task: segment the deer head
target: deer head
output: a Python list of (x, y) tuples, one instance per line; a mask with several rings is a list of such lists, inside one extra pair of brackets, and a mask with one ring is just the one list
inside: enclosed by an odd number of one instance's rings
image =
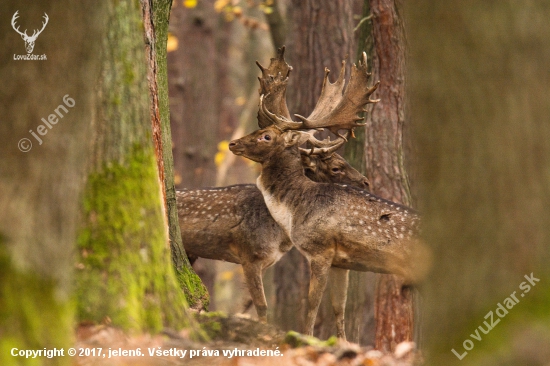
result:
[[(283, 60), (284, 48), (279, 51), (279, 57), (272, 60), (270, 67), (266, 69), (261, 66), (263, 76), (260, 80), (261, 87), (259, 91), (267, 93), (261, 95), (258, 116), (259, 125), (266, 127), (240, 139), (230, 142), (230, 150), (238, 155), (242, 155), (254, 161), (261, 163), (272, 156), (276, 156), (289, 147), (299, 146), (307, 141), (313, 145), (312, 152), (319, 148), (326, 153), (333, 152), (346, 141), (348, 134), (344, 135), (340, 134), (339, 130), (349, 130), (353, 135), (353, 129), (361, 124), (362, 119), (358, 114), (365, 111), (364, 107), (368, 104), (379, 102), (369, 98), (377, 88), (380, 82), (371, 87), (367, 87), (368, 80), (371, 74), (367, 72), (366, 54), (364, 52), (358, 66), (353, 65), (348, 86), (344, 89), (344, 82), (345, 62), (343, 62), (339, 77), (335, 83), (328, 81), (329, 70), (325, 68), (325, 74), (322, 91), (318, 101), (312, 113), (307, 117), (296, 115), (301, 121), (293, 121), (289, 116), (284, 97), (286, 90), (286, 85), (291, 68)], [(336, 141), (319, 141), (314, 138), (313, 131), (306, 132), (302, 130), (320, 129), (327, 128), (339, 137)], [(288, 72), (284, 78), (280, 71), (277, 77), (266, 77), (267, 72), (273, 66), (274, 70), (282, 70)], [(277, 113), (270, 111), (268, 106), (274, 109)]]
[(325, 154), (313, 155), (301, 154), (302, 165), (304, 166), (305, 175), (310, 179), (317, 182), (348, 184), (365, 190), (370, 191), (370, 183), (368, 179), (350, 165), (346, 160), (336, 153), (333, 153), (325, 157)]
[(19, 31), (19, 26), (16, 26), (16, 20), (19, 16), (17, 10), (12, 18), (11, 24), (14, 30), (19, 34), (20, 34), (25, 43), (25, 47), (28, 54), (32, 53), (34, 48), (35, 42), (37, 38), (45, 28), (47, 24), (49, 19), (46, 12), (43, 17), (45, 21), (44, 21), (40, 30), (34, 30), (32, 35), (30, 36), (27, 35), (26, 30), (23, 32)]

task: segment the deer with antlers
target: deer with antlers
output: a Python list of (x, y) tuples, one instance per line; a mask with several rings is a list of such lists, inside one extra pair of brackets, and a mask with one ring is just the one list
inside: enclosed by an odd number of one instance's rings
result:
[(11, 22), (12, 28), (19, 34), (20, 34), (25, 43), (25, 47), (28, 54), (32, 53), (34, 48), (36, 39), (42, 32), (45, 28), (49, 20), (49, 16), (45, 13), (43, 17), (44, 21), (40, 30), (34, 30), (32, 35), (30, 36), (27, 35), (27, 29), (23, 32), (19, 31), (19, 26), (16, 26), (16, 20), (19, 16), (17, 10), (13, 16)]
[(312, 334), (316, 316), (327, 281), (328, 270), (332, 267), (362, 271), (399, 274), (405, 277), (408, 282), (415, 282), (424, 275), (426, 254), (417, 238), (419, 217), (414, 210), (375, 196), (366, 191), (345, 185), (312, 182), (305, 176), (300, 160), (300, 145), (307, 141), (317, 148), (331, 143), (314, 140), (312, 133), (303, 130), (326, 128), (338, 136), (334, 144), (347, 140), (347, 135), (340, 134), (340, 129), (352, 132), (354, 127), (361, 126), (358, 114), (364, 111), (364, 107), (378, 101), (369, 99), (380, 83), (368, 88), (369, 75), (366, 64), (366, 54), (357, 65), (353, 65), (349, 82), (344, 91), (344, 66), (335, 84), (330, 82), (326, 71), (321, 95), (313, 111), (308, 117), (296, 116), (300, 121), (292, 121), (287, 108), (279, 107), (277, 114), (269, 109), (275, 105), (269, 95), (261, 95), (259, 110), (259, 119), (264, 128), (231, 142), (229, 147), (231, 151), (261, 164), (261, 173), (257, 180), (257, 186), (262, 193), (267, 207), (271, 215), (310, 264), (310, 282), (305, 334)]
[[(290, 239), (278, 224), (273, 220), (257, 187), (249, 184), (224, 187), (176, 191), (179, 221), (182, 234), (182, 240), (187, 254), (192, 262), (198, 257), (227, 261), (242, 265), (245, 279), (260, 321), (266, 321), (267, 306), (262, 279), (265, 270), (279, 260), (292, 246)], [(301, 162), (305, 175), (313, 181), (348, 184), (368, 191), (369, 185), (368, 179), (354, 169), (340, 156), (334, 152), (345, 142), (341, 140), (337, 144), (329, 141), (316, 142), (316, 147), (301, 151)], [(277, 58), (272, 59), (268, 69), (258, 64), (263, 73), (260, 79), (260, 95), (270, 94), (267, 100), (273, 110), (281, 114), (287, 103), (281, 103), (286, 89), (286, 79), (292, 69), (284, 60), (284, 47), (279, 50)], [(348, 270), (337, 268), (331, 268), (331, 296), (337, 324), (337, 335), (345, 340), (344, 320), (348, 275)], [(267, 122), (260, 118), (259, 123)], [(284, 79), (278, 75), (285, 75)]]

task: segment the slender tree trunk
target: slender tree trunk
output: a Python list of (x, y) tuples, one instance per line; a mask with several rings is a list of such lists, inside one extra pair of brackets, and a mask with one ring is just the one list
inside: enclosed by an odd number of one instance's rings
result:
[[(346, 334), (349, 341), (363, 345), (374, 345), (375, 334), (374, 301), (377, 278), (376, 274), (369, 272), (350, 271), (347, 302), (346, 307)], [(353, 13), (362, 15), (356, 23), (355, 34), (357, 38), (357, 53), (356, 60), (360, 59), (362, 53), (366, 51), (369, 72), (372, 72), (372, 64), (374, 56), (374, 46), (372, 16), (369, 0), (355, 2), (355, 6), (360, 5)], [(365, 127), (355, 129), (356, 139), (351, 139), (346, 143), (344, 156), (349, 163), (364, 175), (366, 175), (365, 132)]]
[[(547, 120), (550, 110), (548, 66), (550, 62), (550, 30), (546, 20), (550, 18), (550, 7), (547, 2), (533, 1), (462, 1), (442, 2), (422, 0), (408, 6), (411, 47), (411, 110), (418, 131), (420, 192), (425, 238), (432, 248), (434, 260), (432, 272), (423, 287), (425, 298), (424, 331), (430, 365), (543, 365), (549, 363), (550, 327), (549, 323), (550, 293), (550, 227), (548, 223), (550, 200), (550, 125)], [(492, 328), (487, 335), (480, 328), (486, 329)], [(481, 341), (474, 339), (480, 333)]]
[[(171, 82), (170, 95), (172, 113), (170, 117), (173, 142), (174, 163), (177, 187), (194, 188), (214, 186), (216, 181), (216, 170), (214, 159), (217, 149), (220, 108), (220, 87), (218, 75), (218, 64), (226, 62), (218, 52), (217, 46), (218, 24), (220, 18), (214, 9), (214, 0), (199, 1), (195, 8), (186, 8), (181, 1), (174, 4), (170, 28), (179, 43), (178, 49), (169, 54), (169, 65)], [(211, 307), (215, 310), (215, 292), (214, 283), (216, 275), (215, 264), (212, 260), (200, 259), (195, 263), (195, 269), (207, 288), (212, 300)]]
[[(366, 132), (366, 154), (367, 172), (374, 193), (389, 200), (411, 206), (412, 202), (409, 186), (409, 181), (405, 167), (407, 139), (406, 128), (408, 121), (405, 99), (405, 75), (406, 41), (401, 10), (401, 2), (392, 0), (370, 0), (370, 6), (373, 17), (374, 52), (373, 56), (373, 80), (380, 80), (381, 84), (377, 97), (381, 99), (367, 119)], [(378, 275), (375, 305), (376, 330), (375, 339), (375, 349), (390, 351), (400, 342), (413, 339), (413, 296), (410, 288), (403, 288), (402, 279), (393, 275)]]
[(165, 206), (165, 210), (168, 223), (170, 245), (172, 261), (181, 287), (185, 292), (187, 301), (190, 307), (200, 309), (208, 305), (209, 299), (206, 289), (189, 263), (183, 247), (178, 219), (175, 194), (173, 158), (171, 146), (172, 142), (170, 124), (167, 75), (166, 46), (168, 35), (168, 25), (172, 0), (141, 0), (145, 32), (146, 53), (148, 64), (148, 78), (150, 102), (150, 114), (155, 152)]
[(109, 4), (106, 19), (109, 30), (100, 37), (102, 67), (97, 89), (94, 118), (93, 143), (87, 186), (83, 196), (84, 223), (78, 240), (77, 277), (77, 291), (78, 319), (83, 320), (103, 321), (107, 319), (115, 325), (125, 329), (157, 331), (166, 326), (177, 328), (189, 324), (190, 320), (185, 310), (187, 303), (171, 268), (170, 253), (155, 154), (152, 141), (147, 82), (147, 64), (143, 46), (143, 24), (140, 3), (132, 1), (120, 1)]
[[(352, 9), (348, 1), (341, 0), (303, 1), (290, 1), (288, 8), (288, 19), (287, 52), (289, 63), (295, 68), (290, 79), (287, 95), (288, 105), (291, 113), (307, 115), (313, 110), (321, 90), (325, 66), (332, 70), (335, 79), (341, 67), (341, 61), (347, 55), (354, 54), (352, 31)], [(304, 328), (309, 279), (308, 267), (305, 260), (296, 249), (292, 249), (282, 260), (275, 265), (275, 283), (276, 291), (275, 322), (284, 329), (296, 329), (302, 331)], [(315, 334), (325, 337), (335, 333), (336, 324), (326, 295), (318, 317)]]
[[(78, 220), (79, 196), (84, 185), (85, 166), (93, 103), (94, 83), (98, 76), (99, 59), (95, 56), (99, 50), (99, 42), (89, 42), (90, 39), (101, 39), (106, 29), (104, 18), (106, 5), (90, 1), (60, 1), (28, 2), (23, 8), (19, 1), (4, 1), (0, 17), (2, 46), (0, 50), (0, 86), (2, 122), (0, 128), (0, 365), (20, 364), (22, 358), (11, 356), (11, 349), (68, 348), (72, 339), (74, 314), (72, 298), (74, 244)], [(47, 61), (15, 61), (13, 56), (26, 54), (23, 40), (9, 25), (16, 10), (19, 15), (17, 22), (21, 29), (39, 28), (45, 12), (51, 20), (37, 39), (33, 52), (37, 55), (47, 54)], [(72, 362), (67, 356), (40, 360), (43, 365), (64, 365)], [(42, 122), (52, 114), (58, 119), (56, 124)], [(62, 118), (54, 113), (58, 105), (67, 108), (66, 114), (60, 107)], [(64, 95), (69, 104), (74, 106), (69, 108), (64, 102)], [(30, 129), (42, 142), (33, 136)]]

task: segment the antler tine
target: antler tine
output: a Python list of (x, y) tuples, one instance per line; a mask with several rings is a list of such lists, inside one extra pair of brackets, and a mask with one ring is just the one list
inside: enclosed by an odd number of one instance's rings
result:
[[(295, 116), (303, 121), (305, 128), (326, 128), (338, 136), (344, 137), (337, 132), (343, 129), (350, 130), (353, 137), (353, 129), (361, 125), (362, 118), (357, 115), (365, 111), (364, 106), (368, 104), (376, 103), (380, 100), (369, 99), (379, 85), (379, 81), (371, 87), (367, 87), (368, 81), (371, 74), (367, 72), (367, 64), (366, 53), (363, 53), (362, 58), (358, 63), (359, 66), (353, 65), (349, 82), (343, 94), (339, 95), (332, 95), (335, 99), (324, 97), (323, 92), (317, 105), (312, 114), (306, 118), (299, 115)], [(339, 80), (335, 83), (339, 84)]]
[[(339, 75), (337, 79), (334, 83), (330, 83), (329, 76), (330, 70), (326, 67), (321, 94), (312, 113), (311, 113), (307, 119), (311, 120), (315, 120), (331, 111), (341, 100), (345, 82), (345, 71), (346, 61), (343, 60)], [(302, 119), (305, 117), (297, 115), (296, 116)]]
[(282, 131), (303, 129), (304, 127), (303, 122), (296, 122), (284, 116), (278, 115), (269, 111), (266, 105), (265, 100), (268, 95), (260, 95), (260, 102), (258, 114), (258, 121), (265, 123), (265, 127), (260, 126), (260, 128), (264, 128), (270, 125), (273, 125)]
[[(286, 104), (286, 88), (292, 67), (286, 63), (284, 58), (285, 46), (278, 49), (277, 58), (271, 58), (269, 67), (265, 68), (257, 60), (256, 63), (262, 72), (262, 76), (258, 78), (260, 83), (259, 94), (264, 96), (264, 103), (267, 109), (276, 115), (282, 116), (288, 120), (292, 120)], [(263, 118), (260, 112), (258, 114), (258, 123), (260, 128), (264, 128), (271, 124), (271, 120)]]
[(312, 144), (312, 148), (309, 149), (299, 148), (301, 153), (308, 156), (313, 155), (320, 155), (326, 158), (333, 154), (336, 151), (346, 142), (349, 135), (349, 131), (345, 132), (346, 136), (339, 136), (336, 140), (332, 141), (328, 138), (324, 140), (319, 140), (313, 135), (317, 130), (311, 130), (306, 133), (309, 133), (311, 137), (306, 141)]

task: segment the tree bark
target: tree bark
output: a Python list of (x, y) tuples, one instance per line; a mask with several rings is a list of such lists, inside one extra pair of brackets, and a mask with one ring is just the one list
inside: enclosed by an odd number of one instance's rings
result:
[[(221, 98), (220, 95), (219, 64), (227, 61), (218, 53), (217, 38), (220, 18), (214, 9), (214, 0), (199, 1), (195, 8), (184, 7), (181, 2), (174, 4), (171, 19), (171, 30), (179, 41), (180, 47), (168, 55), (170, 77), (172, 81), (170, 88), (171, 129), (173, 140), (174, 166), (176, 177), (176, 188), (194, 188), (214, 186), (216, 181), (216, 170), (214, 159), (217, 148)], [(216, 275), (215, 262), (205, 259), (200, 259), (193, 265), (211, 295), (211, 308), (215, 311), (215, 289), (214, 284)]]
[(165, 207), (165, 211), (167, 219), (172, 261), (180, 286), (185, 292), (187, 302), (191, 308), (201, 309), (207, 307), (209, 300), (207, 291), (188, 261), (182, 242), (177, 212), (174, 181), (174, 166), (173, 161), (168, 92), (166, 49), (168, 34), (168, 25), (172, 0), (141, 0), (144, 21), (146, 53), (148, 64), (148, 77), (150, 105), (150, 115), (153, 134), (153, 141)]
[[(332, 70), (334, 80), (341, 67), (341, 61), (347, 55), (354, 54), (352, 31), (352, 9), (348, 1), (341, 0), (303, 1), (294, 0), (287, 6), (288, 16), (287, 54), (289, 63), (294, 69), (289, 81), (287, 102), (291, 113), (307, 115), (313, 110), (321, 90), (325, 66)], [(303, 331), (304, 327), (309, 278), (308, 267), (305, 260), (296, 249), (293, 249), (275, 265), (275, 286), (276, 290), (275, 323), (284, 329), (295, 329)], [(328, 297), (326, 295), (319, 313), (315, 334), (324, 338), (335, 333), (336, 325)]]
[[(88, 41), (101, 39), (107, 26), (103, 21), (107, 5), (89, 1), (61, 1), (28, 2), (23, 9), (19, 1), (5, 1), (0, 16), (0, 22), (3, 28), (0, 52), (0, 86), (2, 121), (0, 127), (0, 276), (0, 365), (13, 365), (20, 362), (9, 353), (12, 347), (21, 349), (66, 348), (71, 344), (75, 309), (71, 291), (74, 278), (73, 254), (78, 220), (79, 197), (83, 188), (94, 92), (93, 87), (99, 73), (98, 42)], [(35, 42), (34, 55), (47, 55), (47, 61), (15, 61), (13, 56), (26, 54), (22, 38), (8, 26), (14, 13), (19, 10), (19, 29), (39, 27), (45, 12), (51, 20)], [(41, 359), (43, 365), (64, 365), (70, 363), (70, 358)], [(51, 128), (43, 122), (51, 113), (58, 117), (57, 124), (50, 124)], [(73, 108), (65, 105), (63, 99), (66, 95), (75, 101)], [(53, 112), (61, 105), (67, 109), (66, 113), (60, 109), (63, 119)], [(29, 130), (41, 139), (41, 144)]]
[[(407, 7), (409, 17), (411, 48), (411, 106), (419, 152), (420, 198), (425, 238), (433, 251), (433, 270), (423, 287), (425, 313), (423, 317), (428, 360), (432, 365), (542, 365), (548, 362), (550, 339), (548, 317), (550, 285), (549, 257), (550, 227), (548, 223), (550, 200), (550, 155), (548, 115), (550, 111), (548, 67), (550, 60), (550, 30), (546, 21), (550, 16), (550, 5), (536, 1), (491, 1), (483, 2), (465, 1), (441, 2), (421, 0)], [(497, 311), (512, 294), (520, 301), (511, 308)], [(488, 328), (483, 322), (491, 323), (491, 315), (498, 324), (486, 336), (477, 327)], [(532, 286), (524, 275), (541, 279)], [(484, 338), (475, 341), (476, 331)], [(519, 286), (530, 286), (529, 292)]]
[[(377, 96), (381, 100), (373, 109), (367, 119), (366, 130), (366, 154), (367, 176), (371, 181), (373, 193), (386, 199), (409, 206), (412, 205), (409, 180), (405, 167), (407, 141), (410, 137), (407, 134), (408, 119), (405, 100), (405, 75), (406, 40), (401, 12), (401, 2), (392, 0), (370, 0), (370, 6), (373, 17), (374, 52), (373, 57), (373, 80), (380, 80), (381, 84)], [(378, 275), (375, 305), (376, 330), (375, 339), (375, 349), (392, 352), (398, 343), (413, 339), (414, 328), (413, 296), (410, 288), (403, 288), (402, 279), (393, 275)]]
[[(345, 317), (347, 340), (363, 345), (375, 346), (375, 331), (374, 306), (375, 290), (377, 278), (376, 274), (369, 272), (350, 271)], [(354, 12), (361, 15), (354, 30), (357, 38), (357, 54), (355, 60), (359, 60), (364, 51), (367, 55), (368, 69), (371, 73), (374, 54), (374, 46), (372, 16), (369, 0), (356, 1), (355, 5), (361, 5)], [(356, 138), (348, 141), (344, 147), (345, 151), (344, 157), (350, 164), (364, 175), (366, 175), (365, 132), (365, 127), (355, 129)], [(371, 106), (368, 113), (373, 110)]]
[(108, 321), (124, 329), (157, 331), (166, 326), (177, 328), (191, 324), (185, 309), (188, 305), (171, 268), (170, 254), (156, 160), (152, 142), (147, 81), (147, 65), (143, 45), (143, 22), (140, 4), (132, 1), (120, 1), (108, 5), (106, 19), (108, 30), (101, 37), (101, 76), (98, 81), (93, 124), (90, 170), (83, 198), (84, 221), (78, 240), (77, 273), (77, 314), (79, 320)]

